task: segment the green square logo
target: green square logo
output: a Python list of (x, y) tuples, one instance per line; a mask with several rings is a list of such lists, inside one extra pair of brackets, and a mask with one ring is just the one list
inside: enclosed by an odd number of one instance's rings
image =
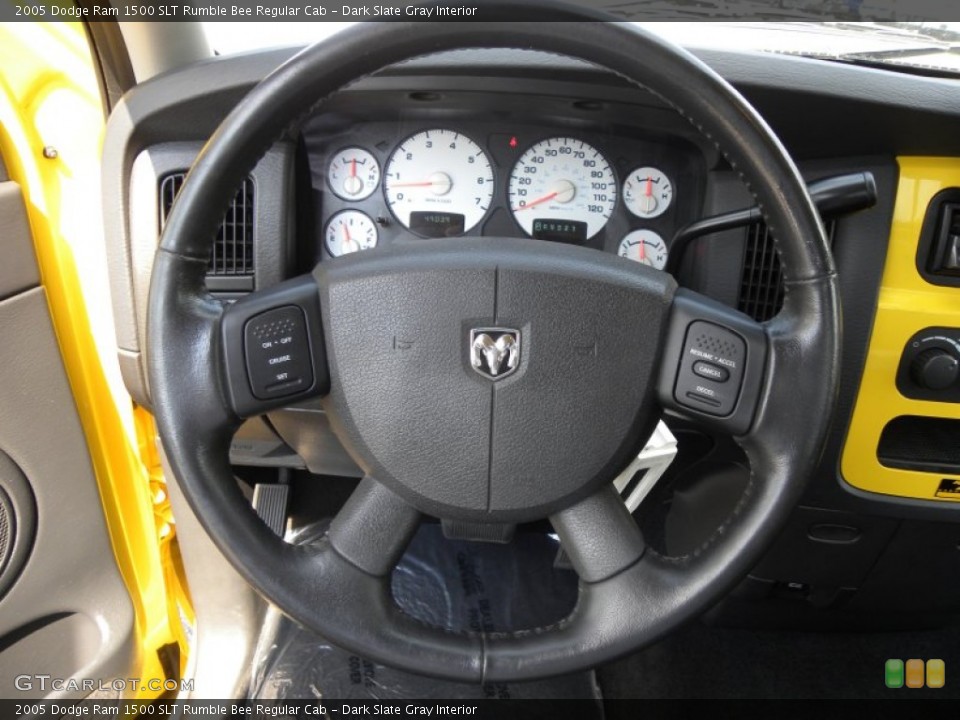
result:
[(888, 659), (885, 663), (885, 684), (887, 688), (901, 688), (904, 684), (904, 664), (902, 660), (898, 659)]

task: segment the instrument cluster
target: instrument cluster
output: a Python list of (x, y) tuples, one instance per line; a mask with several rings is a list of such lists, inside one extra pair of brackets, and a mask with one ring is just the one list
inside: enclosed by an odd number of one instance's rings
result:
[(321, 147), (310, 147), (314, 190), (319, 194), (323, 241), (320, 256), (333, 258), (398, 242), (421, 239), (475, 235), (530, 238), (594, 247), (660, 269), (666, 265), (672, 233), (695, 217), (702, 198), (702, 158), (688, 146), (659, 137), (656, 141), (594, 132), (553, 132), (526, 127), (512, 134), (481, 126), (449, 127), (440, 123), (402, 130), (388, 123), (371, 123), (353, 131), (322, 138)]

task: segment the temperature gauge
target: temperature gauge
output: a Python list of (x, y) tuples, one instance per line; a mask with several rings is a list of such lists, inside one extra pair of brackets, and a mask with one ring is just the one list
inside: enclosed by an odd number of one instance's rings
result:
[(655, 232), (645, 229), (639, 229), (631, 232), (622, 239), (618, 252), (619, 256), (639, 262), (659, 270), (665, 267), (668, 255), (668, 249), (663, 239)]
[(378, 234), (376, 225), (370, 217), (360, 211), (352, 210), (347, 210), (340, 212), (333, 216), (327, 225), (325, 236), (326, 247), (331, 256), (336, 257), (355, 252), (374, 248), (377, 244)]
[(630, 173), (625, 182), (623, 195), (625, 204), (629, 211), (640, 218), (653, 218), (659, 216), (667, 210), (673, 198), (673, 189), (669, 178), (659, 169), (652, 167), (641, 167)]
[(340, 151), (331, 159), (328, 170), (328, 183), (333, 192), (339, 197), (346, 200), (360, 200), (370, 196), (378, 186), (380, 179), (380, 171), (378, 163), (371, 153), (359, 147), (349, 147)]

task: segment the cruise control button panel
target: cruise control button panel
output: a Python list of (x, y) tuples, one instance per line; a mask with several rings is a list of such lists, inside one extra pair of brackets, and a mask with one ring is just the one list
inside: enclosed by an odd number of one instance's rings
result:
[(311, 386), (314, 380), (312, 360), (305, 316), (303, 310), (296, 306), (290, 305), (263, 312), (249, 319), (244, 326), (244, 344), (247, 373), (252, 393), (257, 399), (266, 400), (298, 394)]
[(726, 328), (706, 321), (699, 320), (690, 324), (686, 333), (674, 394), (676, 402), (683, 406), (720, 417), (730, 415), (736, 406), (741, 387), (746, 359), (746, 341), (736, 333)]

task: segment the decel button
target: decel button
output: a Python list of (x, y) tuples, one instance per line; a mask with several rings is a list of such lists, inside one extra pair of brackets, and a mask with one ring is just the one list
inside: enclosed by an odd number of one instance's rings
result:
[(260, 399), (271, 399), (296, 394), (308, 389), (314, 380), (305, 315), (300, 308), (291, 305), (264, 312), (248, 320), (244, 328), (244, 343), (248, 377), (253, 395)]

